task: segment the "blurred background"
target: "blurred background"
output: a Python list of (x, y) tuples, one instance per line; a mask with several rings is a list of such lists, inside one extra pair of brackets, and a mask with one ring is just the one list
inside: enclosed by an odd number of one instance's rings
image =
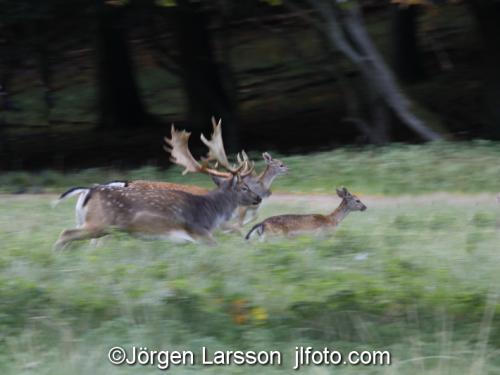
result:
[[(210, 116), (222, 117), (227, 149), (276, 150), (285, 154), (330, 149), (346, 144), (385, 144), (391, 142), (417, 142), (439, 140), (500, 139), (500, 3), (494, 0), (445, 1), (399, 0), (328, 1), (324, 0), (224, 0), (202, 1), (176, 0), (43, 0), (0, 0), (0, 169), (72, 168), (106, 166), (169, 165), (161, 147), (162, 137), (168, 134), (171, 122), (196, 132), (210, 132)], [(195, 150), (200, 147), (197, 134), (192, 142)]]
[[(390, 350), (392, 366), (303, 367), (300, 374), (475, 375), (500, 374), (500, 197), (500, 1), (342, 0), (0, 0), (0, 373), (10, 375), (73, 375), (159, 373), (155, 366), (112, 366), (105, 357), (112, 346), (145, 346), (153, 350), (254, 350), (282, 350), (285, 357), (283, 367), (184, 367), (168, 370), (180, 374), (283, 374), (291, 371), (295, 346), (329, 347), (338, 350)], [(273, 182), (273, 195), (263, 202), (259, 220), (276, 214), (329, 213), (341, 203), (333, 188), (347, 186), (369, 209), (349, 215), (334, 234), (252, 241), (241, 238), (256, 222), (248, 223), (240, 235), (215, 232), (216, 246), (149, 241), (118, 233), (103, 238), (98, 247), (81, 240), (62, 253), (51, 250), (62, 229), (74, 227), (75, 199), (52, 209), (50, 203), (71, 186), (86, 186), (118, 179), (160, 180), (214, 187), (212, 181), (202, 174), (181, 175), (179, 167), (171, 167), (161, 145), (172, 124), (193, 131), (190, 147), (197, 158), (206, 152), (199, 140), (199, 132), (211, 133), (210, 116), (221, 117), (228, 155), (245, 148), (260, 173), (266, 167), (260, 155), (266, 150), (289, 167), (289, 173)]]

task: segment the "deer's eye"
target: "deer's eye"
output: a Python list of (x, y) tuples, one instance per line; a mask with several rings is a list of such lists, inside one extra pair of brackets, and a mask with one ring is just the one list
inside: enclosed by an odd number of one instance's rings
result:
[(284, 167), (284, 165), (282, 164), (280, 164), (280, 167)]

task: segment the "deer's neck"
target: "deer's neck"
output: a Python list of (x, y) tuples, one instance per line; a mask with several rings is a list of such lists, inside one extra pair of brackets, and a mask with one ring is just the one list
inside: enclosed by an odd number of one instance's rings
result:
[(347, 202), (343, 200), (340, 204), (332, 213), (328, 215), (329, 219), (336, 225), (342, 221), (351, 211), (348, 207)]
[(273, 181), (277, 176), (276, 173), (273, 173), (270, 166), (268, 164), (265, 169), (258, 177), (258, 179), (266, 189), (269, 189)]
[(214, 216), (214, 220), (217, 220), (221, 222), (229, 220), (232, 216), (238, 206), (238, 202), (237, 193), (232, 191), (222, 190), (215, 190), (206, 195), (206, 204), (204, 208), (207, 209), (209, 215)]

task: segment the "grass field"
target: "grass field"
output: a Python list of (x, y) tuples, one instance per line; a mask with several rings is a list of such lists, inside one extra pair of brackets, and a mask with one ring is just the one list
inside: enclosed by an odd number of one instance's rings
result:
[[(82, 241), (64, 252), (54, 253), (51, 246), (62, 229), (74, 226), (74, 202), (67, 202), (53, 209), (49, 206), (55, 195), (0, 195), (0, 374), (119, 374), (158, 373), (154, 366), (112, 366), (107, 359), (107, 351), (114, 346), (143, 346), (159, 350), (198, 350), (205, 345), (211, 350), (280, 350), (285, 354), (283, 367), (178, 367), (168, 370), (174, 373), (291, 373), (295, 345), (329, 346), (345, 353), (351, 350), (389, 350), (393, 357), (391, 366), (302, 367), (300, 374), (496, 374), (500, 372), (500, 250), (500, 205), (496, 202), (494, 181), (487, 180), (500, 166), (491, 163), (499, 152), (491, 145), (477, 145), (458, 154), (446, 150), (450, 146), (424, 151), (420, 145), (411, 150), (430, 160), (438, 154), (453, 157), (467, 174), (452, 185), (452, 171), (460, 168), (443, 163), (423, 166), (404, 153), (404, 147), (390, 150), (389, 155), (374, 151), (373, 169), (386, 171), (377, 182), (374, 171), (365, 181), (355, 172), (358, 161), (348, 150), (331, 154), (326, 165), (318, 165), (318, 173), (305, 183), (292, 175), (279, 182), (279, 190), (288, 194), (277, 194), (268, 199), (259, 217), (288, 212), (325, 212), (339, 203), (337, 198), (321, 194), (331, 185), (344, 184), (359, 193), (369, 210), (350, 214), (333, 237), (300, 236), (291, 240), (275, 239), (268, 242), (246, 241), (235, 235), (217, 234), (218, 245), (213, 247), (192, 244), (178, 245), (163, 241), (146, 241), (118, 234), (105, 238), (97, 248)], [(319, 154), (307, 158), (291, 157), (286, 159), (296, 170), (321, 158)], [(334, 164), (340, 179), (321, 174)], [(409, 193), (426, 193), (412, 196), (401, 195), (410, 184)], [(437, 182), (432, 177), (448, 169)], [(362, 160), (368, 160), (367, 154), (357, 155)], [(417, 180), (418, 172), (427, 183)], [(386, 191), (400, 196), (382, 195)], [(462, 192), (452, 194), (433, 191)]]

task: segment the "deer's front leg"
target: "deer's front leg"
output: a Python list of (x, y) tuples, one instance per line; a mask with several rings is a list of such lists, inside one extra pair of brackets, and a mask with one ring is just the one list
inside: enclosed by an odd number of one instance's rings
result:
[(238, 210), (238, 224), (241, 228), (244, 224), (246, 215), (248, 208), (249, 207), (239, 207)]
[(256, 220), (258, 216), (258, 210), (259, 206), (255, 206), (257, 207), (251, 207), (249, 210), (250, 213), (248, 221), (245, 223), (249, 223), (252, 222)]
[(239, 222), (240, 226), (242, 226), (249, 223), (254, 221), (257, 217), (258, 206), (253, 206), (249, 207), (240, 207), (239, 212)]

